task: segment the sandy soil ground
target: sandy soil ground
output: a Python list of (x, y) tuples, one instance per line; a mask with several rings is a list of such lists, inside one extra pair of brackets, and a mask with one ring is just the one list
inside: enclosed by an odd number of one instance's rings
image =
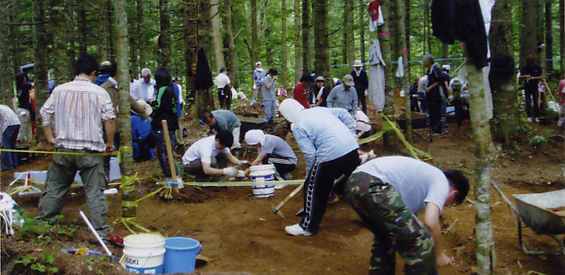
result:
[[(296, 187), (291, 185), (269, 198), (255, 198), (250, 187), (207, 187), (199, 188), (188, 186), (180, 191), (188, 196), (187, 200), (165, 201), (156, 196), (140, 201), (137, 210), (138, 223), (167, 237), (184, 236), (199, 240), (203, 247), (202, 254), (210, 259), (208, 263), (197, 268), (196, 272), (202, 274), (367, 274), (372, 235), (347, 203), (342, 202), (329, 206), (317, 235), (309, 237), (291, 237), (284, 232), (284, 227), (300, 221), (294, 215), (302, 206), (302, 197), (298, 195), (281, 209), (287, 219), (274, 215), (271, 209)], [(491, 172), (492, 178), (513, 202), (511, 195), (546, 192), (565, 188), (565, 178), (560, 169), (565, 163), (564, 143), (558, 139), (551, 139), (548, 145), (537, 148), (528, 145), (529, 136), (524, 135), (524, 140), (518, 142), (513, 150), (500, 149)], [(2, 274), (35, 274), (14, 261), (35, 255), (40, 258), (46, 250), (52, 250), (57, 258), (55, 265), (67, 274), (84, 274), (94, 272), (109, 274), (124, 273), (110, 263), (102, 261), (96, 256), (77, 256), (56, 252), (58, 248), (88, 247), (100, 251), (101, 247), (78, 237), (68, 238), (56, 238), (50, 242), (27, 242), (18, 235), (8, 236), (2, 231)], [(524, 254), (519, 245), (517, 230), (506, 204), (495, 190), (491, 190), (492, 220), (496, 250), (497, 274), (565, 274), (565, 256), (540, 256)], [(455, 265), (440, 269), (440, 274), (474, 274), (476, 270), (473, 192), (460, 206), (446, 208), (442, 216), (442, 245), (446, 253), (455, 257)], [(475, 146), (470, 125), (458, 126), (450, 122), (447, 135), (435, 136), (430, 143), (415, 136), (413, 145), (433, 155), (431, 163), (443, 169), (463, 169), (474, 183)], [(81, 225), (78, 233), (87, 234), (85, 228), (76, 209), (87, 209), (82, 188), (74, 188), (62, 212), (67, 223)], [(126, 236), (131, 234), (122, 224), (113, 222), (121, 217), (121, 193), (108, 196), (109, 213), (108, 220), (117, 235)], [(527, 227), (524, 231), (524, 240), (529, 249), (560, 250), (556, 242), (546, 235), (537, 235)], [(15, 201), (34, 218), (40, 195), (16, 196)], [(159, 166), (155, 160), (136, 164), (135, 168), (140, 178), (159, 175)], [(185, 141), (187, 145), (197, 140), (206, 128), (187, 118), (184, 125), (190, 132)], [(48, 169), (51, 157), (41, 156), (31, 163), (18, 167), (17, 171)], [(140, 198), (159, 188), (154, 179), (147, 178), (136, 185)], [(5, 191), (13, 178), (13, 171), (2, 172), (1, 190)], [(550, 131), (563, 135), (556, 127), (530, 124), (538, 133)], [(382, 155), (382, 141), (378, 140), (363, 147)], [(304, 178), (303, 157), (299, 154), (299, 168), (293, 174), (294, 178)], [(403, 259), (397, 257), (397, 274), (402, 274)], [(123, 255), (120, 248), (110, 247), (117, 257)], [(287, 138), (293, 148), (298, 149), (290, 133)], [(251, 159), (255, 156), (248, 152), (245, 159)]]

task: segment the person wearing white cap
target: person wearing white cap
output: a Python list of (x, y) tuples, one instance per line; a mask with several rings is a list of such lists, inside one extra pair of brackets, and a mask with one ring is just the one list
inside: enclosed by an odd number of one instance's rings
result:
[(262, 80), (266, 74), (262, 68), (262, 64), (260, 61), (256, 62), (256, 68), (253, 73), (253, 78), (254, 82), (253, 89), (253, 93), (251, 105), (253, 107), (257, 101), (258, 99), (258, 92), (262, 90), (262, 85), (263, 87)]
[[(300, 223), (284, 228), (287, 233), (294, 236), (304, 235), (309, 236), (317, 233), (320, 224), (325, 211), (330, 193), (334, 185), (334, 181), (344, 175), (342, 179), (347, 179), (360, 162), (357, 151), (359, 147), (350, 129), (327, 108), (314, 108), (306, 109), (297, 101), (293, 99), (286, 99), (281, 103), (279, 110), (291, 127), (298, 145), (305, 158), (307, 175), (304, 185), (304, 216)], [(345, 180), (341, 180), (334, 188), (335, 193), (342, 193)]]
[(327, 107), (327, 98), (329, 94), (330, 91), (324, 86), (325, 84), (325, 78), (322, 76), (317, 76), (315, 82), (314, 89), (314, 95), (312, 98), (313, 103), (316, 107), (320, 106), (323, 107)]
[(343, 78), (341, 84), (333, 88), (329, 95), (327, 99), (327, 107), (329, 108), (338, 107), (346, 109), (350, 114), (354, 115), (358, 108), (358, 99), (357, 92), (355, 88), (355, 84), (353, 78), (350, 74), (346, 74)]
[(361, 60), (355, 60), (353, 67), (355, 68), (351, 72), (352, 77), (355, 84), (354, 86), (357, 92), (358, 100), (362, 107), (363, 112), (367, 114), (367, 107), (365, 93), (368, 87), (368, 79), (367, 74), (363, 67)]
[(287, 180), (291, 178), (290, 174), (296, 166), (298, 159), (292, 148), (288, 144), (285, 140), (277, 136), (266, 134), (261, 130), (250, 130), (245, 135), (245, 142), (249, 145), (257, 148), (259, 153), (255, 160), (250, 165), (269, 164), (273, 164), (276, 170), (275, 177), (278, 180)]

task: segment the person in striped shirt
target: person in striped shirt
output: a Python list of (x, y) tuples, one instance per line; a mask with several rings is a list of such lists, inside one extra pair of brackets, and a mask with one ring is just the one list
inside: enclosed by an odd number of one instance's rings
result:
[[(49, 222), (53, 222), (61, 211), (74, 178), (76, 172), (80, 171), (84, 187), (88, 207), (89, 219), (96, 231), (102, 236), (107, 236), (111, 229), (106, 223), (108, 208), (103, 192), (107, 187), (107, 175), (104, 170), (103, 155), (92, 155), (91, 153), (113, 152), (113, 147), (115, 128), (114, 121), (115, 117), (114, 110), (110, 97), (104, 89), (92, 83), (99, 65), (94, 58), (88, 55), (83, 55), (77, 60), (75, 70), (76, 76), (73, 81), (57, 86), (40, 110), (43, 120), (43, 127), (47, 141), (54, 146), (56, 151), (63, 154), (55, 154), (48, 170), (44, 193), (39, 203), (39, 215), (37, 219)], [(102, 134), (102, 122), (107, 139), (105, 143)]]

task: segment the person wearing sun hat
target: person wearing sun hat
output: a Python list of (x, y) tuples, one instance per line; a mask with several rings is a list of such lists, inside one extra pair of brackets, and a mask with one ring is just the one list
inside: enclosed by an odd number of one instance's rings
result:
[(296, 166), (298, 159), (292, 148), (288, 144), (285, 140), (277, 136), (266, 134), (261, 130), (250, 130), (245, 135), (245, 142), (249, 145), (258, 149), (258, 155), (255, 160), (251, 162), (251, 165), (269, 164), (273, 164), (276, 170), (275, 177), (278, 180), (287, 180), (291, 178), (290, 174)]
[(362, 107), (363, 112), (367, 114), (367, 107), (365, 93), (368, 87), (368, 79), (367, 74), (363, 67), (361, 60), (355, 60), (354, 65), (353, 64), (354, 69), (351, 71), (351, 75), (355, 84), (355, 88), (357, 92), (358, 100)]
[(357, 92), (355, 88), (355, 83), (352, 76), (350, 74), (346, 74), (342, 80), (342, 84), (336, 86), (332, 90), (328, 96), (327, 101), (327, 107), (330, 108), (338, 107), (346, 109), (350, 114), (354, 115), (358, 108), (358, 99)]
[[(307, 175), (304, 185), (304, 216), (300, 223), (286, 227), (285, 231), (289, 234), (295, 236), (303, 235), (308, 236), (316, 234), (327, 206), (328, 198), (333, 188), (336, 193), (340, 193), (343, 189), (344, 181), (360, 163), (357, 151), (359, 147), (350, 129), (337, 117), (332, 113), (332, 109), (326, 108), (314, 108), (306, 109), (297, 101), (293, 99), (286, 99), (281, 103), (279, 110), (291, 127), (296, 141), (305, 158)], [(344, 177), (334, 187), (334, 181), (343, 175)]]

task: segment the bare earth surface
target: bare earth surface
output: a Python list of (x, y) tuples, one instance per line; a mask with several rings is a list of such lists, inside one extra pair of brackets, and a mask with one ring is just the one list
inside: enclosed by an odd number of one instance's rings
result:
[[(318, 235), (308, 237), (293, 237), (286, 234), (283, 227), (300, 221), (294, 214), (303, 207), (301, 193), (281, 209), (287, 219), (274, 215), (271, 208), (285, 198), (296, 186), (290, 186), (276, 192), (275, 196), (261, 199), (253, 196), (251, 187), (197, 187), (188, 186), (180, 191), (188, 196), (187, 200), (164, 201), (157, 195), (139, 202), (137, 213), (138, 223), (167, 237), (182, 236), (199, 240), (203, 247), (202, 254), (210, 259), (207, 264), (197, 267), (196, 272), (202, 274), (367, 274), (372, 236), (348, 204), (342, 201), (328, 207)], [(73, 238), (56, 237), (51, 241), (25, 241), (18, 235), (8, 236), (2, 231), (2, 274), (34, 274), (31, 270), (14, 262), (30, 256), (42, 257), (47, 249), (58, 258), (55, 265), (64, 274), (124, 274), (118, 267), (102, 260), (100, 256), (79, 256), (58, 252), (57, 248), (76, 248), (83, 247), (103, 251), (99, 245), (90, 243), (80, 236), (88, 236), (86, 227), (80, 219), (77, 209), (87, 209), (82, 188), (73, 188), (62, 213), (65, 217), (65, 223), (78, 224), (80, 228)], [(564, 143), (558, 139), (550, 139), (548, 145), (537, 148), (528, 145), (531, 136), (524, 134), (524, 140), (518, 142), (513, 150), (499, 150), (491, 174), (493, 179), (514, 204), (513, 194), (541, 193), (565, 188), (564, 174), (559, 168), (564, 166), (565, 156)], [(496, 252), (497, 274), (565, 274), (565, 257), (527, 255), (520, 249), (517, 230), (507, 205), (496, 191), (491, 189), (491, 206)], [(445, 210), (442, 216), (443, 231), (442, 244), (446, 253), (455, 257), (455, 265), (440, 269), (440, 274), (474, 274), (476, 270), (473, 192), (463, 204)], [(469, 123), (459, 128), (450, 122), (447, 134), (435, 137), (431, 143), (415, 137), (414, 146), (433, 155), (431, 163), (442, 169), (463, 169), (474, 183), (475, 145)], [(146, 177), (160, 175), (157, 161), (149, 161), (135, 164), (135, 169), (142, 180), (136, 186), (140, 198), (157, 189), (156, 181)], [(557, 243), (546, 235), (538, 235), (528, 228), (524, 228), (524, 241), (529, 249), (560, 251)], [(126, 236), (131, 233), (120, 223), (114, 223), (121, 215), (121, 193), (108, 196), (109, 215), (108, 220), (117, 235)], [(14, 199), (32, 217), (36, 216), (40, 195), (19, 196), (15, 194)], [(18, 167), (17, 171), (46, 170), (51, 161), (51, 156), (40, 156), (32, 162)], [(200, 138), (206, 128), (186, 118), (184, 126), (190, 131), (185, 144), (190, 144)], [(2, 172), (1, 190), (5, 192), (13, 178), (13, 171)], [(549, 131), (563, 135), (556, 127), (530, 124), (535, 132), (541, 133)], [(299, 154), (299, 168), (292, 174), (295, 179), (305, 178), (303, 155)], [(378, 155), (382, 155), (382, 139), (362, 147), (366, 150), (373, 149)], [(117, 259), (123, 254), (120, 248), (109, 246)], [(403, 259), (397, 257), (397, 274), (402, 274)], [(295, 141), (290, 133), (286, 140), (298, 151)], [(244, 158), (251, 159), (256, 156), (249, 151)], [(380, 122), (373, 127), (380, 131)], [(181, 154), (175, 159), (180, 162)]]

